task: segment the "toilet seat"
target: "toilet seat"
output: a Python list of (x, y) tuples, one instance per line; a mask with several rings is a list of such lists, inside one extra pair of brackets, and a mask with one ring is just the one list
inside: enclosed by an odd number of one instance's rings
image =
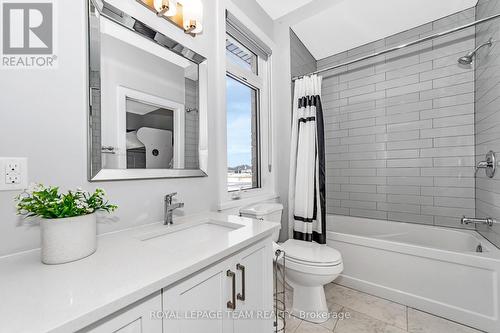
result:
[(328, 276), (332, 275), (339, 274), (343, 271), (343, 264), (341, 263), (335, 265), (329, 266), (317, 266), (311, 265), (307, 263), (294, 261), (287, 257), (286, 264), (286, 271), (288, 272), (291, 270), (302, 273), (307, 275)]
[(329, 263), (318, 263), (306, 261), (299, 259), (297, 259), (293, 257), (287, 256), (286, 258), (288, 262), (292, 262), (303, 265), (307, 266), (316, 267), (320, 267), (318, 268), (325, 267), (329, 267), (336, 266), (342, 263), (343, 262)]
[(290, 239), (283, 243), (281, 247), (285, 252), (286, 256), (289, 261), (304, 265), (319, 267), (329, 267), (338, 265), (342, 263), (342, 258), (340, 252), (330, 247), (313, 242), (308, 242), (292, 239)]

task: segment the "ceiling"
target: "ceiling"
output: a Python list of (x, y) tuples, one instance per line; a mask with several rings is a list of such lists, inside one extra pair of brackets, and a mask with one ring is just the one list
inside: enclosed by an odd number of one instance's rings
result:
[[(369, 43), (441, 18), (476, 5), (477, 0), (337, 0), (333, 1), (311, 0), (257, 0), (266, 11), (274, 18), (289, 14), (297, 23), (291, 25), (294, 31), (317, 60)], [(313, 15), (300, 15), (308, 12)]]
[(305, 5), (314, 0), (256, 0), (259, 4), (268, 14), (273, 20), (277, 19), (283, 16), (296, 9)]

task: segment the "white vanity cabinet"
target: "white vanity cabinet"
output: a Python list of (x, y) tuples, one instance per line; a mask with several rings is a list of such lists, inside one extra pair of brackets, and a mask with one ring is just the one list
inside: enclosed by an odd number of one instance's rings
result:
[(163, 333), (238, 333), (273, 332), (273, 320), (271, 316), (272, 304), (272, 248), (271, 243), (269, 239), (253, 246), (173, 286), (163, 290), (163, 310), (166, 316), (163, 323)]
[(145, 298), (83, 329), (79, 333), (233, 333), (264, 333), (273, 331), (273, 319), (271, 313), (273, 306), (272, 243), (269, 237), (247, 248)]
[(162, 303), (161, 292), (159, 291), (150, 296), (131, 305), (104, 319), (99, 321), (88, 327), (77, 332), (79, 333), (162, 333), (162, 319), (156, 319), (152, 317), (152, 313), (156, 313), (161, 310)]

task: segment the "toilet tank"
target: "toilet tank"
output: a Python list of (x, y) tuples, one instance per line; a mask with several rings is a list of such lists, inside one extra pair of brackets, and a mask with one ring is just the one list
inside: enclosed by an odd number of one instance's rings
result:
[(278, 230), (273, 233), (273, 239), (276, 243), (279, 238), (279, 231), (281, 228), (281, 216), (282, 218), (283, 205), (276, 203), (257, 203), (244, 207), (240, 209), (240, 216), (259, 220), (263, 220), (269, 222), (277, 223), (280, 227)]

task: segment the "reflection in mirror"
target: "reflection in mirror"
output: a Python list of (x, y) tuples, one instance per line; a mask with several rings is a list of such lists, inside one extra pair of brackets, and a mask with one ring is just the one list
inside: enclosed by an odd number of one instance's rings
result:
[[(154, 48), (155, 44), (145, 44), (140, 48), (103, 33), (101, 37), (101, 104), (103, 109), (101, 138), (104, 146), (115, 147), (114, 152), (103, 157), (103, 168), (110, 169), (140, 168), (157, 169), (185, 168), (184, 160), (185, 150), (185, 114), (186, 102), (190, 108), (196, 108), (198, 82), (197, 75), (197, 66), (182, 58), (176, 59), (171, 54), (169, 61), (156, 53), (162, 47)], [(144, 153), (141, 159), (136, 146), (138, 142), (142, 142)], [(135, 140), (134, 151), (129, 150), (129, 140)], [(197, 161), (190, 160), (188, 164), (193, 168), (197, 168)], [(197, 113), (191, 113), (189, 125), (194, 121)], [(188, 140), (189, 148), (196, 148), (196, 143)], [(130, 163), (136, 159), (139, 163)], [(191, 159), (196, 157), (190, 154)], [(174, 152), (176, 158), (173, 162)]]
[(173, 135), (174, 131), (173, 118), (174, 111), (158, 106), (127, 98), (126, 101), (126, 167), (129, 168), (141, 169), (148, 168), (168, 169), (173, 168), (174, 163), (173, 159), (174, 155)]
[[(183, 170), (199, 170), (200, 130), (200, 65), (205, 59), (123, 13), (119, 17), (123, 22), (112, 16), (106, 17), (106, 3), (102, 15), (95, 15), (95, 8), (91, 5), (89, 18), (90, 40), (90, 82), (91, 99), (90, 176), (91, 180), (95, 180), (98, 175), (113, 173), (113, 179), (144, 178), (195, 176), (202, 176), (205, 172), (179, 172)], [(140, 170), (158, 170), (158, 172), (139, 174)], [(128, 174), (118, 170), (131, 170)], [(178, 170), (169, 174), (168, 170)], [(130, 29), (131, 19), (134, 24)], [(165, 173), (157, 173), (164, 169)]]

